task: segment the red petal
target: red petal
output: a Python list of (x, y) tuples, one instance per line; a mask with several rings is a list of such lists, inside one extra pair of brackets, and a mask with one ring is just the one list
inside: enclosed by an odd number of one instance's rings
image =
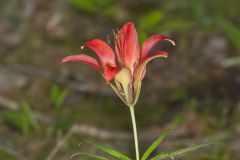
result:
[(142, 76), (140, 77), (144, 78), (147, 63), (154, 59), (158, 57), (162, 57), (166, 58), (168, 57), (168, 53), (167, 52), (157, 51), (155, 53), (151, 55), (146, 58), (145, 59), (142, 63), (139, 64), (139, 65), (134, 72), (134, 76), (135, 78), (139, 76)]
[(144, 42), (142, 46), (141, 52), (142, 51), (141, 59), (142, 61), (146, 58), (148, 57), (149, 53), (149, 52), (155, 45), (163, 40), (166, 40), (170, 42), (174, 45), (175, 45), (174, 41), (173, 41), (167, 37), (163, 35), (162, 35), (158, 34), (160, 35), (155, 35), (150, 37), (146, 40)]
[(144, 61), (140, 63), (138, 67), (136, 69), (134, 73), (134, 77), (142, 76), (140, 77), (144, 78), (147, 63), (154, 59), (158, 57), (162, 57), (166, 58), (168, 57), (168, 53), (167, 52), (157, 51), (155, 53), (151, 55), (144, 59)]
[(121, 28), (120, 33), (120, 37), (123, 51), (124, 63), (126, 67), (127, 67), (133, 72), (134, 69), (138, 63), (140, 58), (140, 51), (138, 41), (138, 36), (135, 28), (133, 23), (132, 22), (128, 22)]
[(165, 52), (158, 51), (156, 52), (150, 56), (146, 58), (145, 59), (141, 64), (140, 62), (134, 71), (134, 90), (136, 91), (134, 96), (135, 98), (134, 102), (132, 103), (135, 104), (136, 104), (137, 101), (140, 93), (141, 84), (141, 80), (144, 78), (146, 71), (146, 67), (147, 63), (154, 59), (154, 58), (161, 57), (167, 58), (169, 53)]
[(100, 71), (100, 67), (97, 61), (95, 61), (97, 60), (93, 58), (84, 54), (80, 54), (82, 55), (73, 55), (64, 57), (62, 60), (63, 63), (68, 62), (80, 62), (85, 63), (91, 66), (97, 70)]
[(94, 39), (94, 40), (89, 41), (84, 44), (84, 46), (86, 46), (92, 49), (98, 56), (101, 64), (104, 69), (107, 67), (105, 66), (111, 66), (115, 67), (116, 65), (114, 52), (113, 51), (109, 45), (103, 41), (98, 39)]
[(120, 71), (120, 69), (116, 67), (107, 66), (105, 70), (104, 71), (103, 75), (104, 77), (108, 82), (112, 80), (115, 75)]

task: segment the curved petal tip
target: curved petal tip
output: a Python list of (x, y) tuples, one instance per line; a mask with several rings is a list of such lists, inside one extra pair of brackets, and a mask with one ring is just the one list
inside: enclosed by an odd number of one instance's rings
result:
[(70, 56), (66, 56), (68, 57), (64, 57), (61, 61), (62, 63), (66, 63), (66, 62), (70, 61)]
[(169, 39), (164, 39), (170, 42), (173, 46), (176, 46), (175, 42), (173, 40)]

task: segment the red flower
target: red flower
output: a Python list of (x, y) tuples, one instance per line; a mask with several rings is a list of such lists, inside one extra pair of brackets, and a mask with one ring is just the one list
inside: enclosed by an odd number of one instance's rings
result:
[(108, 44), (103, 41), (99, 39), (94, 39), (85, 43), (81, 48), (88, 47), (94, 51), (97, 55), (99, 61), (91, 57), (84, 54), (68, 56), (63, 58), (62, 62), (80, 62), (85, 63), (91, 66), (101, 73), (106, 80), (111, 86), (118, 95), (128, 106), (131, 105), (131, 106), (135, 105), (139, 96), (141, 85), (142, 80), (145, 75), (147, 63), (151, 60), (158, 57), (162, 57), (167, 58), (168, 54), (167, 52), (159, 51), (150, 54), (151, 49), (158, 43), (164, 40), (170, 41), (174, 45), (176, 44), (167, 37), (159, 34), (152, 36), (145, 40), (140, 51), (138, 40), (138, 36), (133, 23), (128, 21), (115, 35), (115, 50), (113, 50)]

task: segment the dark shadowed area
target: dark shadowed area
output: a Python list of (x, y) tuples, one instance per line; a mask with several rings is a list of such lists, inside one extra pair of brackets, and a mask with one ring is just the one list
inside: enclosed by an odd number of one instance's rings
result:
[[(239, 17), (240, 7), (240, 0), (177, 0), (173, 1), (153, 0), (125, 0), (119, 1), (109, 0), (0, 0), (0, 160), (66, 160), (79, 151), (84, 151), (106, 155), (84, 141), (91, 139), (113, 147), (132, 157), (135, 156), (131, 120), (128, 109), (115, 94), (99, 73), (85, 64), (75, 63), (62, 64), (61, 59), (68, 55), (82, 53), (94, 56), (96, 55), (89, 49), (80, 50), (80, 46), (85, 42), (94, 38), (100, 38), (106, 41), (113, 41), (113, 31), (129, 21), (134, 21), (141, 44), (149, 36), (161, 33), (171, 37), (176, 43), (175, 48), (165, 41), (153, 48), (169, 52), (169, 59), (157, 59), (148, 64), (146, 77), (144, 78), (140, 97), (135, 109), (139, 135), (140, 154), (166, 129), (172, 129), (170, 134), (157, 149), (155, 153), (163, 151), (173, 151), (178, 148), (210, 142), (221, 142), (225, 145), (215, 145), (188, 153), (174, 159), (203, 160), (240, 160), (240, 73), (240, 21)], [(73, 159), (86, 159), (77, 156)]]

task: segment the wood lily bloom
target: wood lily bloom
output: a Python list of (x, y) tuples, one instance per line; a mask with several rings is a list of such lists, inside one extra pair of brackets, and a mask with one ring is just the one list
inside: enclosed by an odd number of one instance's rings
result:
[(86, 42), (81, 48), (88, 47), (94, 51), (97, 54), (98, 60), (85, 54), (73, 55), (63, 58), (62, 62), (80, 62), (85, 63), (91, 66), (101, 73), (102, 75), (120, 98), (129, 106), (134, 106), (138, 99), (140, 92), (142, 80), (144, 78), (146, 70), (146, 66), (149, 61), (158, 57), (168, 58), (168, 52), (158, 51), (150, 54), (151, 49), (158, 43), (164, 40), (168, 41), (175, 45), (174, 41), (165, 36), (160, 34), (152, 36), (145, 40), (140, 50), (137, 33), (133, 23), (128, 21), (118, 32), (119, 33), (114, 33), (115, 39), (115, 46), (113, 50), (108, 44), (103, 41), (99, 39), (94, 39)]

